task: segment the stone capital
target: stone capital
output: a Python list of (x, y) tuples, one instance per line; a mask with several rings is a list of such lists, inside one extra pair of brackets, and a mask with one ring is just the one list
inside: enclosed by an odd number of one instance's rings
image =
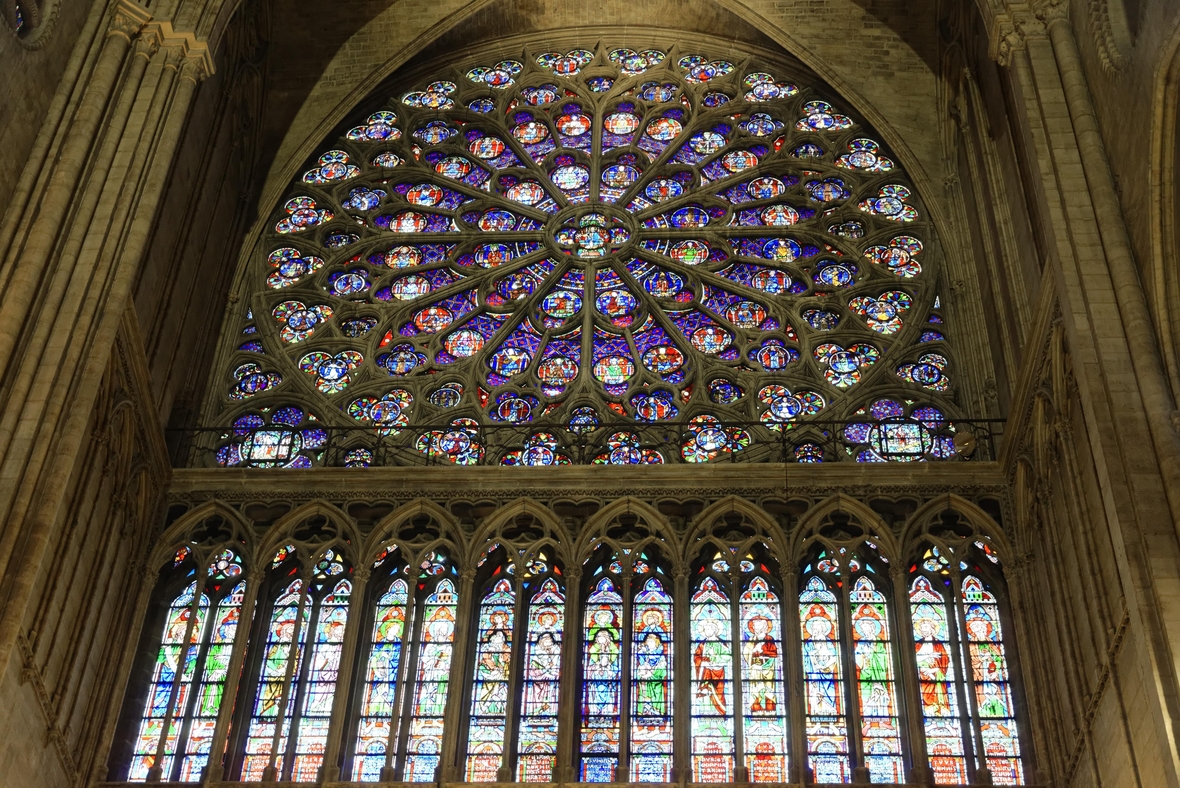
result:
[(151, 13), (146, 9), (130, 0), (122, 0), (114, 7), (107, 34), (109, 36), (122, 36), (130, 42), (135, 35), (151, 20)]

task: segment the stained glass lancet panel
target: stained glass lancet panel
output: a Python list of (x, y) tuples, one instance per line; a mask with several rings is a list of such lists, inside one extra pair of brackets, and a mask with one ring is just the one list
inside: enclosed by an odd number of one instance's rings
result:
[[(161, 737), (165, 737), (161, 766), (165, 775), (170, 775), (181, 723), (176, 720), (175, 708), (182, 708), (191, 689), (202, 631), (208, 616), (209, 599), (203, 593), (196, 605), (197, 585), (194, 581), (177, 595), (169, 606), (144, 712), (140, 724), (129, 774), (129, 780), (145, 780), (156, 761)], [(169, 723), (166, 734), (164, 729), (166, 719)], [(183, 657), (179, 680), (177, 674)]]
[(1024, 783), (1020, 746), (998, 604), (995, 598), (979, 577), (967, 576), (962, 580), (962, 597), (977, 706), (986, 762), (994, 784), (1017, 785)]
[(692, 670), (691, 713), (692, 767), (694, 782), (732, 782), (734, 761), (733, 687), (733, 658), (730, 601), (713, 577), (706, 577), (692, 596), (690, 605)]
[[(825, 87), (784, 80), (783, 68), (754, 60), (607, 46), (579, 51), (582, 65), (568, 70), (548, 53), (444, 68), (324, 145), (271, 214), (254, 262), (250, 305), (227, 338), (227, 366), (216, 379), (219, 426), (234, 426), (212, 451), (221, 466), (299, 467), (335, 461), (364, 466), (377, 458), (371, 436), (453, 464), (555, 465), (573, 462), (580, 434), (596, 433), (584, 460), (610, 464), (712, 461), (747, 450), (757, 440), (774, 442), (785, 424), (827, 414), (857, 421), (831, 435), (842, 446), (835, 452), (800, 432), (788, 451), (799, 461), (906, 461), (953, 457), (954, 361), (936, 292), (939, 245), (907, 177), (872, 129), (841, 109)], [(609, 411), (634, 426), (677, 419), (689, 424), (677, 446), (648, 448), (634, 429), (595, 430)], [(373, 436), (351, 435), (347, 452), (325, 452), (326, 426), (371, 425)], [(517, 445), (490, 448), (480, 428), (508, 423), (522, 426)], [(906, 392), (894, 400), (862, 387), (887, 381)], [(750, 427), (718, 427), (718, 421), (746, 421)]]
[(498, 769), (502, 766), (507, 726), (507, 711), (512, 659), (513, 632), (516, 596), (511, 583), (506, 578), (495, 582), (480, 605), (476, 662), (474, 671), (466, 769), (467, 780), (473, 782), (496, 782)]
[(740, 600), (741, 662), (743, 697), (744, 755), (751, 782), (786, 782), (788, 745), (779, 599), (771, 590), (765, 578), (755, 577), (749, 583)]
[(633, 602), (632, 666), (630, 752), (630, 781), (635, 782), (670, 782), (673, 763), (673, 689), (672, 670), (673, 648), (673, 602), (659, 578), (652, 577), (646, 581)]
[(565, 597), (556, 579), (546, 578), (530, 601), (525, 654), (522, 709), (519, 733), (517, 777), (518, 782), (552, 782), (555, 764), (558, 730), (558, 705), (565, 609)]
[[(303, 581), (295, 580), (282, 590), (275, 602), (268, 626), (262, 659), (261, 673), (248, 724), (241, 777), (242, 781), (262, 781), (264, 768), (269, 765), (277, 734), (277, 752), (284, 752), (291, 714), (295, 700), (293, 694), (286, 692), (291, 676), (297, 674), (303, 653), (303, 646), (311, 607), (304, 604)], [(285, 708), (280, 709), (286, 694)]]
[(864, 762), (874, 783), (900, 783), (905, 781), (900, 734), (895, 673), (887, 601), (868, 576), (859, 576), (849, 591), (852, 636)]
[(372, 632), (372, 641), (366, 668), (354, 760), (353, 779), (358, 781), (379, 782), (386, 760), (386, 752), (393, 735), (396, 722), (395, 713), (399, 677), (402, 661), (402, 645), (409, 617), (407, 612), (408, 588), (405, 580), (397, 579), (390, 584), (387, 591), (379, 597)]
[(349, 608), (351, 585), (348, 580), (342, 580), (318, 603), (306, 677), (300, 689), (301, 699), (297, 721), (298, 730), (290, 779), (299, 782), (311, 782), (317, 780), (327, 744), (330, 721), (337, 682)]
[(441, 579), (427, 599), (424, 607), (422, 633), (418, 648), (416, 677), (414, 686), (403, 780), (409, 782), (434, 782), (442, 750), (443, 733), (455, 628), (457, 599), (453, 583), (450, 579)]
[[(239, 627), (242, 603), (245, 592), (245, 582), (238, 582), (217, 606), (211, 625), (208, 645), (201, 668), (201, 677), (198, 681), (184, 754), (179, 773), (179, 780), (187, 782), (199, 781), (208, 760), (215, 727), (224, 697), (224, 690), (233, 648)], [(235, 564), (226, 571), (224, 567), (219, 573), (228, 580), (240, 574), (241, 567)]]
[(620, 701), (622, 693), (622, 650), (623, 600), (615, 581), (607, 577), (599, 580), (586, 600), (583, 646), (583, 676), (580, 743), (581, 751), (580, 779), (584, 782), (616, 782), (620, 746)]
[(844, 676), (839, 621), (838, 598), (818, 576), (811, 576), (800, 595), (799, 609), (802, 641), (808, 765), (813, 769), (816, 782), (847, 782), (850, 775)]
[(954, 617), (948, 614), (947, 601), (926, 576), (919, 576), (912, 582), (909, 594), (917, 667), (928, 758), (936, 782), (954, 784), (968, 782), (966, 762), (972, 751), (965, 749), (964, 722), (965, 711), (961, 707), (957, 684), (961, 673), (960, 661), (952, 642), (952, 628), (956, 626)]

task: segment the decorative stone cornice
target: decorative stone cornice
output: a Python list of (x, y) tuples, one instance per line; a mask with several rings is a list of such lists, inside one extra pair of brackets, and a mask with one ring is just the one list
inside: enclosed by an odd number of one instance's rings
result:
[(176, 31), (169, 20), (156, 20), (146, 24), (140, 34), (141, 38), (157, 40), (158, 46), (176, 50), (176, 64), (180, 72), (179, 76), (198, 83), (215, 72), (212, 54), (207, 42), (199, 39), (191, 32)]

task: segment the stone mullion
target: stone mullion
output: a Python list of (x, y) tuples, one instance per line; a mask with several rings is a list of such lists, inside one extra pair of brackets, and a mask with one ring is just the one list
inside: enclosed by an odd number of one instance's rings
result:
[(910, 608), (905, 572), (903, 566), (895, 565), (889, 569), (892, 588), (892, 603), (895, 625), (891, 634), (892, 641), (896, 646), (895, 669), (899, 669), (897, 684), (899, 691), (899, 714), (903, 719), (903, 728), (909, 743), (909, 782), (921, 785), (933, 785), (935, 776), (929, 765), (929, 757), (926, 746), (925, 724), (913, 635), (912, 612)]
[[(51, 392), (51, 408), (41, 421), (52, 434), (37, 442), (40, 459), (53, 446), (56, 456), (73, 459), (86, 434), (92, 408), (124, 310), (124, 305), (142, 253), (169, 170), (163, 163), (171, 162), (184, 127), (184, 117), (193, 97), (202, 63), (190, 58), (183, 68), (172, 103), (173, 108), (184, 110), (172, 114), (156, 138), (155, 157), (161, 166), (152, 168), (129, 231), (122, 238), (121, 257), (124, 261), (107, 296), (108, 305), (94, 329), (78, 330), (91, 338), (89, 342), (71, 341), (76, 334), (60, 334), (54, 339), (70, 347), (61, 369), (79, 369), (73, 379), (72, 389)], [(49, 537), (54, 528), (58, 506), (70, 485), (71, 475), (54, 469), (47, 479), (34, 478), (30, 472), (21, 485), (22, 512), (9, 515), (11, 521), (28, 518), (28, 537), (21, 566), (14, 574), (5, 602), (8, 611), (23, 611), (43, 562)], [(13, 612), (0, 623), (0, 660), (7, 659), (19, 627), (20, 612)], [(91, 305), (96, 311), (102, 294), (96, 291), (87, 294)], [(67, 401), (71, 403), (62, 426), (56, 426)], [(36, 506), (28, 504), (36, 495)]]
[(785, 667), (784, 676), (786, 682), (791, 752), (791, 772), (790, 781), (805, 784), (813, 782), (808, 763), (807, 738), (807, 720), (805, 708), (805, 688), (802, 663), (802, 644), (799, 622), (798, 598), (799, 594), (797, 569), (793, 565), (782, 574), (781, 614), (783, 651)]
[(526, 587), (523, 576), (526, 569), (522, 565), (519, 577), (516, 582), (512, 642), (510, 653), (508, 690), (505, 702), (505, 722), (501, 764), (497, 773), (497, 781), (502, 782), (511, 782), (515, 780), (517, 740), (519, 729), (520, 710), (522, 706), (524, 662), (526, 658), (527, 642), (527, 617), (530, 605), (526, 597)]
[[(406, 611), (408, 626), (403, 629), (399, 666), (398, 684), (392, 709), (389, 734), (386, 744), (385, 761), (380, 774), (380, 782), (393, 782), (398, 780), (398, 770), (404, 768), (409, 729), (408, 721), (412, 716), (424, 627), (426, 592), (418, 593), (415, 584), (410, 582)], [(452, 642), (452, 664), (456, 647)], [(448, 699), (451, 689), (448, 685)]]
[[(473, 599), (475, 574), (473, 570), (466, 570), (461, 575), (460, 594), (456, 611), (456, 624), (453, 639), (447, 701), (447, 720), (464, 721), (463, 704), (466, 694), (463, 690), (467, 683), (467, 671), (469, 667), (467, 657), (469, 650), (467, 646), (472, 628), (472, 620), (479, 603)], [(440, 780), (447, 782), (457, 781), (463, 775), (458, 764), (459, 741), (466, 739), (464, 725), (451, 725), (443, 743), (443, 753), (439, 764)]]
[(672, 640), (674, 673), (672, 695), (674, 699), (673, 716), (673, 782), (691, 782), (693, 776), (691, 766), (691, 648), (690, 644), (691, 622), (689, 599), (689, 580), (687, 570), (679, 567), (674, 575), (673, 612), (673, 636)]
[(849, 574), (839, 588), (839, 639), (843, 644), (841, 650), (841, 664), (845, 677), (846, 729), (849, 737), (852, 770), (852, 783), (870, 783), (868, 770), (864, 761), (861, 719), (859, 705), (859, 684), (856, 674), (853, 633), (851, 625), (852, 611), (849, 590), (854, 578)]
[(341, 770), (339, 762), (343, 741), (347, 728), (345, 717), (351, 686), (351, 678), (355, 673), (354, 665), (364, 617), (365, 593), (370, 575), (369, 567), (363, 567), (354, 573), (353, 587), (350, 595), (347, 625), (339, 662), (324, 757), (320, 771), (320, 782), (333, 782), (339, 780)]
[(620, 643), (620, 682), (618, 700), (619, 726), (619, 748), (615, 782), (629, 782), (632, 697), (632, 671), (634, 644), (634, 611), (631, 568), (627, 567), (622, 583), (623, 616)]
[[(226, 750), (230, 725), (237, 699), (238, 688), (244, 669), (243, 665), (251, 632), (260, 587), (265, 574), (259, 569), (248, 574), (233, 644), (217, 720), (214, 729), (204, 779), (206, 783), (215, 783), (220, 781), (224, 773), (224, 763), (235, 755)], [(250, 716), (249, 706), (253, 699), (246, 696), (240, 701), (246, 709), (246, 719)], [(270, 627), (262, 627), (260, 635), (264, 641)]]
[(730, 595), (731, 625), (730, 629), (732, 684), (732, 708), (734, 719), (734, 751), (735, 759), (734, 782), (742, 783), (749, 782), (749, 771), (745, 759), (745, 745), (744, 716), (745, 708), (741, 630), (741, 589), (740, 558), (736, 558), (730, 572)]
[(582, 675), (578, 658), (581, 648), (581, 610), (583, 593), (581, 567), (571, 567), (566, 574), (566, 594), (562, 643), (561, 684), (559, 689), (558, 738), (554, 782), (575, 782), (574, 764), (581, 720), (579, 697)]

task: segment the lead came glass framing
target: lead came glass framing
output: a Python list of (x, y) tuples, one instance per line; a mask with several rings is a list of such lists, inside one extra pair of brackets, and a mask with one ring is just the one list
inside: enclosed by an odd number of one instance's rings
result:
[(556, 580), (548, 577), (531, 599), (528, 616), (524, 670), (522, 711), (519, 734), (517, 778), (518, 782), (552, 782), (555, 763), (558, 731), (558, 708), (565, 598)]
[(616, 782), (620, 747), (620, 700), (622, 692), (622, 655), (623, 601), (615, 581), (608, 577), (600, 579), (586, 600), (583, 646), (583, 673), (581, 723), (581, 782)]
[(812, 575), (800, 596), (799, 608), (802, 640), (808, 762), (814, 773), (816, 782), (847, 782), (851, 776), (845, 698), (845, 682), (840, 635), (838, 599), (821, 578)]
[(647, 580), (634, 600), (633, 609), (630, 765), (630, 781), (635, 782), (670, 782), (673, 762), (672, 675), (673, 641), (672, 597), (664, 590), (661, 580), (653, 577)]
[[(375, 463), (374, 437), (424, 461), (545, 466), (573, 462), (581, 434), (592, 434), (593, 451), (576, 460), (620, 464), (716, 461), (778, 438), (785, 425), (819, 417), (859, 419), (831, 438), (843, 446), (838, 457), (866, 462), (949, 458), (957, 374), (935, 290), (940, 247), (905, 173), (874, 131), (843, 110), (823, 85), (797, 84), (752, 59), (716, 60), (702, 52), (608, 47), (578, 51), (585, 65), (570, 71), (546, 53), (446, 68), (324, 143), (272, 213), (254, 258), (251, 305), (226, 338), (224, 370), (217, 378), (218, 426), (229, 427), (214, 449), (220, 465), (304, 467), (325, 462)], [(573, 428), (602, 424), (608, 413), (623, 426), (677, 420), (689, 425), (672, 445), (646, 449), (637, 433)], [(796, 432), (789, 455), (811, 463), (839, 458)], [(329, 427), (373, 427), (372, 435), (350, 435), (346, 452), (324, 452)], [(522, 428), (511, 446), (483, 440), (482, 429), (502, 424)], [(885, 401), (862, 387), (870, 378), (905, 394)], [(749, 428), (720, 428), (723, 421), (753, 422)]]
[(442, 579), (426, 600), (411, 710), (404, 776), (406, 782), (434, 782), (441, 754), (456, 618), (457, 597), (452, 580)]
[(849, 593), (851, 612), (851, 627), (864, 761), (873, 782), (905, 782), (898, 716), (896, 684), (886, 596), (877, 590), (871, 578), (861, 576), (855, 579)]
[(516, 595), (509, 580), (502, 579), (495, 582), (480, 605), (477, 648), (473, 682), (466, 771), (466, 779), (471, 782), (497, 782), (497, 771), (502, 765), (506, 738), (509, 686), (511, 674), (513, 634)]
[(691, 728), (693, 781), (698, 782), (732, 782), (734, 766), (733, 687), (733, 659), (730, 602), (713, 577), (706, 577), (692, 596), (690, 605), (692, 670), (691, 695)]
[(968, 647), (972, 668), (974, 687), (986, 762), (994, 784), (1017, 785), (1024, 782), (1021, 754), (1007, 662), (997, 601), (979, 577), (967, 576), (962, 581), (962, 597), (964, 605)]
[(741, 668), (744, 714), (743, 720), (746, 764), (751, 782), (786, 782), (788, 773), (787, 750), (786, 700), (784, 679), (779, 600), (763, 577), (754, 577), (741, 597), (739, 610), (741, 626)]
[(365, 686), (362, 700), (354, 763), (353, 780), (375, 782), (380, 780), (394, 723), (399, 675), (402, 658), (402, 645), (408, 622), (407, 617), (408, 588), (405, 580), (396, 579), (378, 600), (372, 633), (372, 643), (364, 678)]

